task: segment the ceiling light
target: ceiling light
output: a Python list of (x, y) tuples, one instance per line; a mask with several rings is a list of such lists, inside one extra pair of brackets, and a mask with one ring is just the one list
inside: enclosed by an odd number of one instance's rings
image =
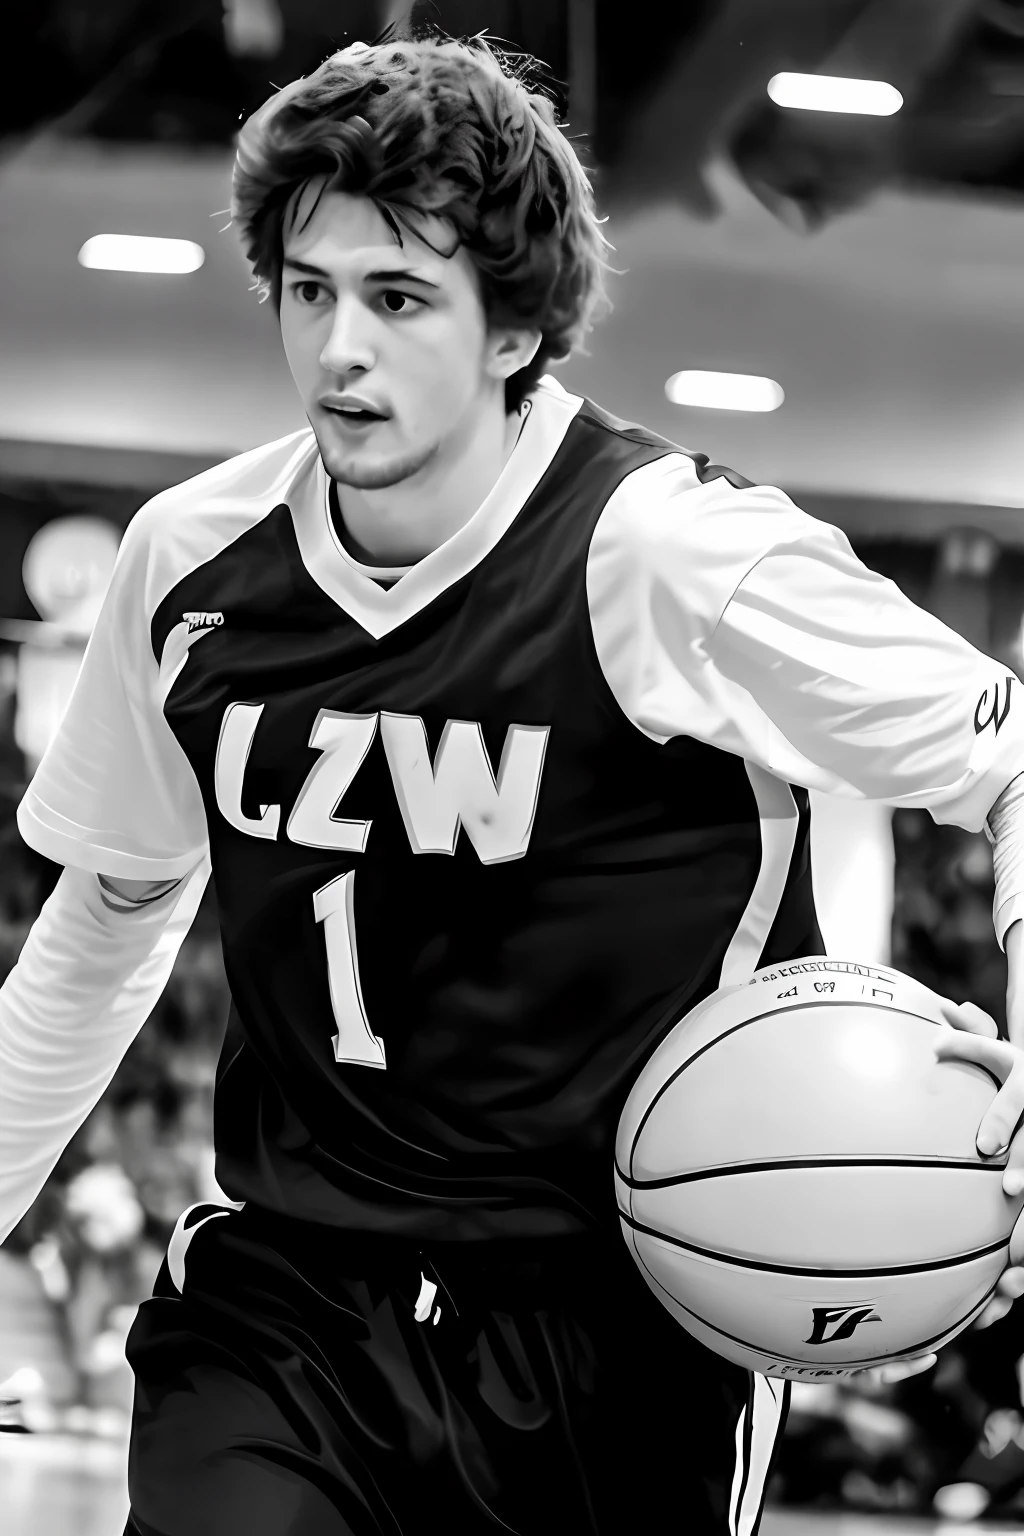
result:
[(776, 410), (784, 401), (784, 391), (778, 383), (767, 377), (728, 373), (686, 370), (674, 374), (666, 381), (665, 392), (668, 399), (677, 404), (706, 408), (755, 412), (768, 412)]
[(113, 234), (99, 234), (87, 240), (78, 253), (78, 262), (86, 268), (153, 273), (180, 274), (193, 272), (204, 264), (205, 254), (201, 246), (189, 240)]
[(883, 81), (783, 72), (772, 77), (767, 88), (770, 98), (779, 106), (796, 109), (867, 115), (889, 116), (898, 111), (903, 103), (903, 97), (895, 87)]

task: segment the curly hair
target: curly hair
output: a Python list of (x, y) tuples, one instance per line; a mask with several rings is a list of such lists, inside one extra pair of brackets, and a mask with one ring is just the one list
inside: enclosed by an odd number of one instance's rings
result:
[(230, 211), (262, 297), (281, 305), (282, 233), (301, 200), (292, 196), (308, 183), (373, 198), (400, 243), (400, 221), (414, 230), (416, 215), (441, 215), (455, 235), (449, 257), (462, 245), (478, 271), (488, 324), (540, 330), (540, 347), (530, 363), (506, 381), (506, 408), (516, 410), (551, 362), (564, 359), (580, 346), (599, 309), (610, 308), (605, 290), (608, 243), (601, 230), (589, 178), (559, 124), (553, 104), (537, 83), (542, 67), (533, 58), (492, 47), (482, 35), (455, 40), (432, 26), (402, 38), (391, 32), (378, 45), (356, 44), (330, 56), (313, 73), (282, 88), (248, 119), (237, 136)]

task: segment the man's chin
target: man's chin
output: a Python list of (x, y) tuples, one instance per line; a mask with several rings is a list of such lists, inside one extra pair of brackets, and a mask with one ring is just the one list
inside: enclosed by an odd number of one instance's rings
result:
[(321, 456), (329, 477), (337, 483), (362, 490), (377, 490), (400, 484), (416, 475), (425, 468), (436, 455), (438, 444), (401, 454), (376, 455), (368, 451), (348, 453), (339, 450), (335, 444), (321, 446)]

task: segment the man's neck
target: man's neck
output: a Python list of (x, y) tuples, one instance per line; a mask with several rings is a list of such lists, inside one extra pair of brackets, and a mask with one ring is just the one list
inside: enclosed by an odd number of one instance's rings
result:
[(344, 485), (333, 485), (332, 513), (339, 538), (350, 555), (363, 564), (389, 567), (412, 565), (445, 542), (468, 523), (491, 492), (515, 446), (524, 421), (524, 414), (516, 413), (498, 419), (492, 431), (477, 431), (466, 452), (455, 455), (447, 466), (433, 461), (421, 474), (380, 491), (364, 491)]

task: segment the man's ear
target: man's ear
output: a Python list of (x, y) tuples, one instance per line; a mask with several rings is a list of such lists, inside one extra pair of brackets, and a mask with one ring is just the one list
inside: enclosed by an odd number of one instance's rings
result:
[(495, 379), (507, 379), (531, 362), (539, 349), (542, 338), (541, 331), (501, 328), (492, 332), (489, 341), (487, 371)]

